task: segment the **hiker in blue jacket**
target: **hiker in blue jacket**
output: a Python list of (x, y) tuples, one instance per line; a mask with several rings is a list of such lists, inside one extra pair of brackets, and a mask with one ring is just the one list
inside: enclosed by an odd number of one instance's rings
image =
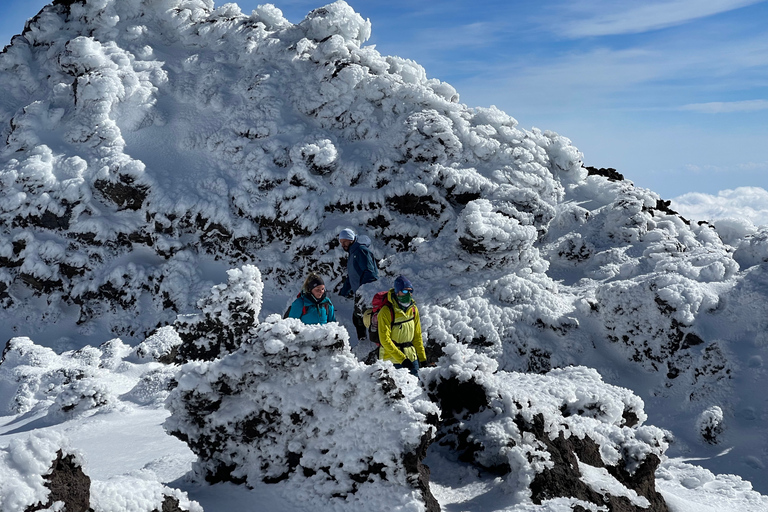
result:
[(369, 247), (371, 241), (369, 237), (362, 235), (358, 236), (352, 229), (343, 229), (339, 235), (339, 241), (342, 248), (349, 253), (347, 264), (347, 276), (340, 291), (341, 296), (355, 299), (353, 318), (353, 323), (356, 329), (358, 340), (366, 340), (367, 330), (363, 321), (363, 313), (371, 297), (363, 297), (358, 291), (361, 286), (376, 281), (378, 277), (378, 268), (374, 257)]
[(311, 272), (304, 282), (300, 295), (293, 301), (288, 314), (288, 318), (297, 318), (306, 324), (323, 324), (336, 321), (334, 307), (327, 295), (323, 279), (318, 275)]

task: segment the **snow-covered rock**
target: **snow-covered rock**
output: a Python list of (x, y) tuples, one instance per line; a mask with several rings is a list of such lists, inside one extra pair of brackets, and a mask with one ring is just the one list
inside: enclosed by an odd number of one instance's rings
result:
[[(444, 357), (439, 368), (426, 373), (425, 383), (431, 396), (441, 405), (443, 420), (438, 436), (439, 442), (458, 451), (460, 459), (502, 475), (507, 492), (520, 494), (522, 501), (529, 500), (538, 504), (557, 497), (574, 498), (613, 510), (667, 510), (664, 498), (656, 491), (654, 474), (667, 448), (664, 432), (655, 427), (641, 425), (646, 418), (642, 401), (628, 390), (604, 384), (597, 372), (583, 367), (552, 370), (545, 375), (510, 373), (496, 370), (494, 361), (455, 345)], [(607, 474), (616, 484), (608, 488), (601, 484)]]
[(90, 478), (83, 472), (84, 462), (81, 454), (69, 447), (66, 439), (61, 434), (47, 433), (35, 433), (24, 438), (12, 441), (7, 448), (0, 448), (0, 509), (6, 512), (24, 512), (28, 510), (72, 510), (87, 511), (90, 504)]
[(439, 413), (412, 376), (380, 362), (368, 367), (350, 354), (347, 331), (336, 324), (305, 326), (297, 320), (272, 315), (254, 329), (237, 350), (213, 361), (185, 363), (167, 404), (173, 415), (165, 422), (167, 431), (185, 441), (198, 456), (197, 472), (209, 482), (229, 481), (251, 485), (289, 480), (299, 502), (336, 500), (339, 510), (356, 510), (369, 501), (386, 499), (394, 511), (416, 508), (439, 509), (429, 490), (428, 473), (420, 464), (434, 435)]

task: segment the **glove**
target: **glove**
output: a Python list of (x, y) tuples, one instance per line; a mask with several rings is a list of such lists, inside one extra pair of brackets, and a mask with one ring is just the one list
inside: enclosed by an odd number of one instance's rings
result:
[(407, 358), (402, 361), (401, 366), (404, 368), (410, 369), (409, 370), (413, 368), (413, 362)]

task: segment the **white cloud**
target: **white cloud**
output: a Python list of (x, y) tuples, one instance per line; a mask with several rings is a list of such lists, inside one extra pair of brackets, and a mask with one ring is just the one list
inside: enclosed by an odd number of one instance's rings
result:
[(576, 17), (565, 29), (565, 35), (574, 38), (635, 33), (640, 33), (683, 24), (693, 20), (729, 11), (764, 1), (765, 0), (675, 0), (671, 1), (658, 1), (642, 3), (630, 2), (583, 2), (569, 7), (576, 12)]
[(768, 225), (768, 191), (759, 187), (740, 187), (735, 189), (719, 191), (717, 195), (712, 195), (700, 193), (688, 193), (673, 199), (670, 206), (685, 218), (697, 220), (715, 221), (721, 219), (735, 219), (748, 220), (757, 225)]
[(753, 112), (768, 109), (768, 100), (746, 100), (748, 101), (726, 102), (720, 102), (698, 103), (685, 105), (679, 108), (679, 110), (685, 110), (703, 113), (722, 113), (745, 112)]

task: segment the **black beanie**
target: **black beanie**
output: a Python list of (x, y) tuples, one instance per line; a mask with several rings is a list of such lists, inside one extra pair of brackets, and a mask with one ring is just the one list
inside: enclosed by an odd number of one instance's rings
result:
[(315, 274), (311, 274), (307, 279), (305, 283), (305, 292), (309, 292), (317, 286), (324, 285), (324, 281), (319, 275)]

